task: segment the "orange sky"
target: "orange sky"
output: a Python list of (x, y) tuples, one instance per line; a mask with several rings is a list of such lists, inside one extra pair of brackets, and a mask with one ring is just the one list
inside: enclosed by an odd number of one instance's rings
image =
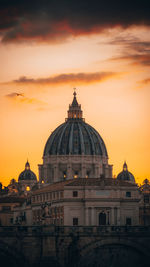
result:
[(112, 174), (116, 175), (121, 171), (124, 160), (126, 160), (130, 171), (134, 174), (136, 181), (140, 183), (146, 178), (150, 178), (150, 159), (149, 155), (150, 147), (150, 124), (149, 122), (150, 114), (150, 39), (149, 28), (145, 26), (137, 26), (125, 29), (117, 28), (104, 32), (87, 35), (82, 35), (71, 37), (66, 41), (59, 43), (38, 42), (32, 43), (0, 43), (0, 50), (1, 67), (0, 78), (0, 104), (1, 110), (0, 115), (1, 129), (0, 133), (1, 147), (0, 160), (1, 164), (0, 177), (0, 181), (6, 186), (11, 178), (18, 179), (20, 172), (24, 170), (24, 167), (27, 157), (31, 165), (31, 169), (38, 175), (38, 164), (42, 163), (42, 156), (45, 144), (50, 134), (58, 125), (64, 121), (67, 114), (68, 106), (72, 100), (73, 87), (77, 87), (77, 94), (78, 102), (82, 105), (83, 115), (86, 121), (98, 130), (106, 145), (109, 157), (109, 163), (114, 165)]

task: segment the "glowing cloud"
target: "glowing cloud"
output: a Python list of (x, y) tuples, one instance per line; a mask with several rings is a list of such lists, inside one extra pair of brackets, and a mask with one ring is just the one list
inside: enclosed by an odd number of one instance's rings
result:
[(98, 83), (103, 82), (108, 79), (111, 78), (115, 78), (119, 76), (120, 74), (121, 73), (113, 72), (96, 72), (92, 73), (77, 73), (61, 74), (50, 77), (44, 78), (36, 78), (38, 79), (29, 78), (25, 76), (20, 77), (20, 78), (9, 82), (4, 84), (14, 84), (18, 85), (23, 84), (30, 84), (49, 85), (55, 85), (71, 83), (81, 84)]

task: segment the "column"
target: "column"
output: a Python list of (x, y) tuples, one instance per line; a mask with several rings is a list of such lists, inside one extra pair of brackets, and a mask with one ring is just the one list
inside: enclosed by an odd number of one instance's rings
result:
[(111, 208), (111, 216), (109, 217), (111, 217), (110, 221), (110, 225), (114, 225), (115, 224), (114, 219), (114, 208)]
[(88, 210), (88, 218), (89, 226), (93, 225), (92, 224), (92, 220), (91, 216), (92, 218), (91, 211), (91, 207), (89, 207)]
[(58, 165), (54, 165), (54, 182), (57, 182), (58, 180)]
[(92, 227), (94, 225), (96, 225), (96, 221), (95, 212), (95, 208), (93, 206), (91, 209), (91, 223)]
[(120, 207), (118, 207), (117, 212), (117, 216), (118, 214), (117, 219), (117, 225), (120, 225), (121, 221), (119, 220), (121, 219), (120, 216)]
[(115, 207), (114, 210), (114, 224), (117, 225), (118, 224), (117, 219), (117, 207)]
[(72, 179), (73, 178), (71, 168), (71, 164), (68, 164), (67, 167), (67, 179)]
[(85, 178), (86, 174), (86, 169), (84, 164), (82, 164), (81, 167), (81, 178)]
[(88, 208), (85, 208), (85, 218), (84, 223), (85, 221), (85, 226), (88, 226), (89, 225), (88, 216)]

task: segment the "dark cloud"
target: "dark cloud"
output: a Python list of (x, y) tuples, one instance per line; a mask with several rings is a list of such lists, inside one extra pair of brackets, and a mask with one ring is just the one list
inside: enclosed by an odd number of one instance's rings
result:
[(59, 42), (66, 39), (70, 36), (76, 36), (84, 34), (96, 33), (108, 28), (117, 26), (128, 27), (132, 25), (150, 25), (150, 2), (145, 0), (142, 1), (138, 0), (117, 1), (83, 0), (32, 0), (28, 1), (26, 0), (0, 0), (0, 33), (2, 36), (2, 42), (34, 41), (42, 41)]
[(44, 85), (57, 85), (70, 83), (71, 84), (73, 83), (78, 84), (76, 83), (82, 84), (86, 84), (93, 83), (102, 82), (110, 78), (116, 77), (120, 75), (120, 73), (112, 72), (96, 72), (92, 73), (73, 73), (56, 75), (51, 77), (42, 78), (32, 79), (34, 78), (29, 78), (24, 76), (19, 78), (19, 79), (6, 83), (7, 84), (13, 83), (14, 84), (28, 84), (33, 85), (31, 84)]

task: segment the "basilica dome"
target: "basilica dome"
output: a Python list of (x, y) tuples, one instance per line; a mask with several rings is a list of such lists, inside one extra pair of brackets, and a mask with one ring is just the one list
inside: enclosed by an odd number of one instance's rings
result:
[(37, 181), (36, 175), (30, 170), (30, 165), (28, 161), (27, 161), (25, 165), (25, 170), (19, 175), (18, 182), (25, 181)]
[(128, 168), (126, 162), (124, 162), (123, 169), (123, 171), (118, 174), (117, 179), (120, 180), (126, 181), (135, 182), (135, 179), (132, 173), (128, 171)]
[(68, 117), (65, 122), (56, 128), (52, 133), (48, 139), (44, 150), (44, 157), (50, 155), (96, 155), (103, 156), (108, 158), (106, 147), (103, 140), (99, 134), (93, 127), (86, 123), (82, 117), (82, 114), (81, 105), (78, 104), (76, 96), (76, 92), (74, 92), (74, 97), (71, 105), (69, 105), (68, 116)]

